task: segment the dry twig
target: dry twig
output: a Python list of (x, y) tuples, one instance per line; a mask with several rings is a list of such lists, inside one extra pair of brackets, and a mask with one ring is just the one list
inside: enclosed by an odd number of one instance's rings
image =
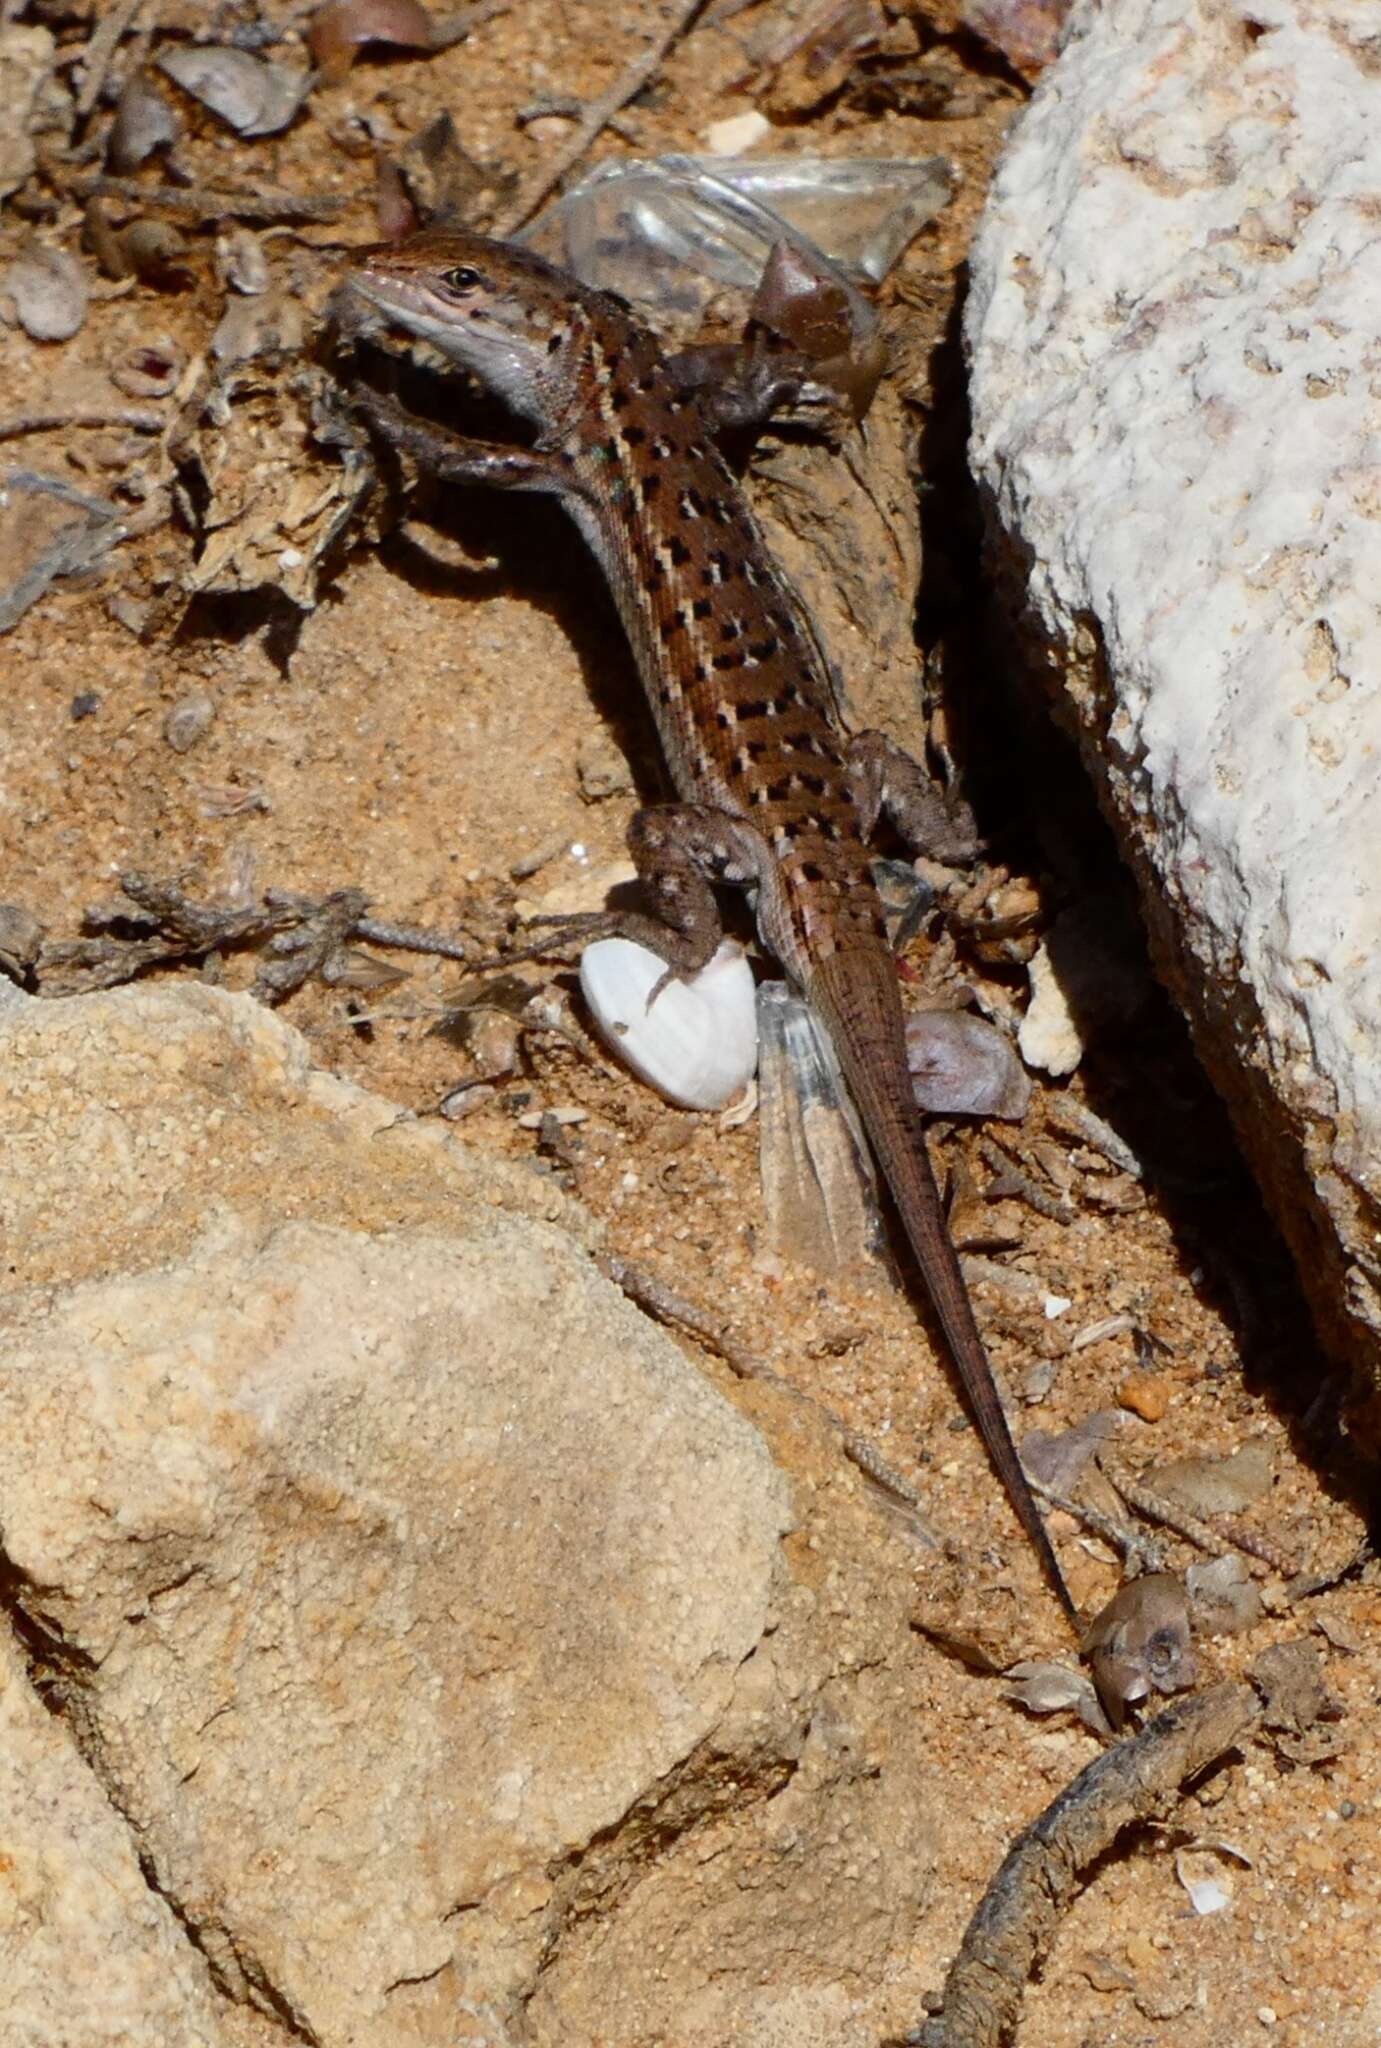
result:
[(613, 117), (652, 80), (677, 42), (690, 31), (707, 0), (680, 0), (672, 19), (648, 50), (622, 74), (613, 86), (586, 106), (573, 136), (502, 216), (492, 232), (500, 236), (511, 235), (524, 226), (584, 156)]
[(132, 406), (93, 406), (26, 413), (0, 419), (0, 442), (36, 433), (73, 428), (123, 427), (137, 432), (151, 434), (160, 432), (166, 423), (165, 415), (151, 409)]
[(1052, 1940), (1059, 1917), (1073, 1901), (1091, 1867), (1127, 1825), (1163, 1819), (1177, 1805), (1183, 1786), (1239, 1740), (1256, 1722), (1260, 1709), (1250, 1684), (1226, 1682), (1173, 1705), (1133, 1737), (1107, 1751), (1086, 1768), (1016, 1840), (974, 1914), (945, 1982), (942, 2011), (907, 2039), (921, 2048), (995, 2048), (1014, 2024), (1025, 1983)]
[(932, 1548), (941, 1547), (923, 1519), (921, 1497), (915, 1488), (886, 1461), (873, 1443), (851, 1430), (832, 1409), (801, 1390), (726, 1335), (721, 1324), (655, 1276), (615, 1254), (597, 1254), (594, 1262), (630, 1299), (659, 1320), (682, 1328), (727, 1364), (737, 1377), (772, 1385), (822, 1415), (848, 1457), (865, 1476), (907, 1509), (915, 1527)]
[(223, 216), (262, 222), (330, 222), (341, 216), (349, 203), (344, 197), (306, 196), (265, 188), (252, 192), (193, 186), (182, 187), (146, 185), (136, 178), (92, 173), (65, 180), (56, 168), (52, 169), (53, 180), (77, 198), (106, 197), (134, 202), (144, 211), (163, 211), (187, 215), (198, 221), (213, 220)]
[(1286, 1580), (1294, 1578), (1298, 1563), (1272, 1542), (1243, 1527), (1236, 1517), (1218, 1529), (1164, 1500), (1105, 1455), (1099, 1461), (1105, 1475), (1132, 1508), (1152, 1522), (1169, 1529), (1209, 1555), (1220, 1555), (1226, 1543), (1263, 1563)]
[(76, 97), (75, 110), (79, 119), (84, 119), (94, 108), (101, 93), (118, 45), (144, 4), (144, 0), (118, 0), (104, 19), (98, 19), (84, 51), (82, 82)]

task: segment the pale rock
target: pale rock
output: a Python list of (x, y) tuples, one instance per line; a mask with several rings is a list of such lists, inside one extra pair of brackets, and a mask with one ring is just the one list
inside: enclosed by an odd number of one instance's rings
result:
[(0, 124), (0, 198), (7, 197), (32, 174), (37, 160), (33, 136), (35, 111), (52, 75), (56, 50), (54, 37), (46, 27), (21, 25), (7, 15), (0, 36), (0, 102), (6, 117)]
[(515, 1880), (550, 1895), (557, 1866), (615, 1823), (716, 1727), (771, 1614), (787, 1495), (761, 1441), (557, 1233), (495, 1215), (469, 1241), (409, 1232), (382, 1238), (310, 1223), (222, 1233), (174, 1267), (87, 1285), (0, 1351), (0, 1486), (7, 1549), (32, 1624), (93, 1672), (74, 1687), (97, 1766), (220, 1976), (243, 2003), (287, 2011), (318, 2039), (381, 2046), (396, 2039), (398, 1984), (415, 2026), (425, 2006), (438, 2041), (446, 2009), (477, 1990), (502, 2009), (524, 1990), (550, 1926), (530, 1899), (520, 1940), (508, 1923)]
[(6, 2048), (224, 2048), (233, 2041), (269, 2048), (281, 2036), (266, 2023), (232, 2035), (224, 2030), (206, 1963), (187, 1942), (169, 1906), (145, 1881), (126, 1825), (81, 1757), (70, 1735), (38, 1700), (14, 1641), (0, 1638), (0, 1981), (5, 1987), (0, 2038)]
[(1018, 1031), (1018, 1045), (1025, 1064), (1060, 1079), (1075, 1072), (1084, 1053), (1084, 1043), (1065, 988), (1054, 970), (1048, 950), (1042, 944), (1028, 963), (1029, 1000)]
[(1140, 886), (1158, 966), (1187, 1012), (1334, 1339), (1381, 1372), (1381, 1263), (1373, 1225), (1381, 1190), (1381, 804), (1381, 498), (1376, 408), (1381, 397), (1381, 273), (1375, 208), (1381, 185), (1381, 83), (1371, 11), (1348, 0), (1130, 0), (1104, 7), (1083, 0), (1000, 165), (974, 252), (967, 326), (974, 415), (972, 463), (987, 501), (993, 563), (1064, 721), (1074, 729)]
[(718, 120), (708, 125), (704, 132), (705, 145), (713, 156), (733, 157), (753, 148), (772, 132), (772, 124), (760, 111), (754, 108)]
[[(4, 1953), (3, 2046), (259, 2048), (287, 2030), (329, 2048), (592, 2039), (623, 2045), (875, 2041), (919, 1996), (908, 1958), (935, 1857), (927, 1778), (914, 1759), (907, 1550), (793, 1408), (796, 1453), (818, 1461), (796, 1504), (760, 1433), (590, 1263), (591, 1222), (537, 1174), (473, 1156), (448, 1133), (311, 1068), (299, 1035), (247, 998), (199, 987), (145, 986), (58, 1003), (22, 998), (0, 1010), (0, 1114), (10, 1154), (0, 1190), (0, 1232), (24, 1251), (22, 1284), (0, 1309), (0, 1514), (12, 1677), (0, 1704), (0, 1770), (24, 1779), (38, 1808), (6, 1806), (4, 1848), (27, 1899), (39, 1870), (52, 1904)], [(107, 2018), (68, 1995), (60, 2024), (41, 2001), (99, 1962), (114, 1948)], [(793, 1575), (782, 1540), (797, 1518), (829, 1566), (821, 1595)], [(27, 2034), (7, 2027), (16, 1984), (37, 2017)], [(71, 1781), (68, 1804), (43, 1806), (43, 1772)]]

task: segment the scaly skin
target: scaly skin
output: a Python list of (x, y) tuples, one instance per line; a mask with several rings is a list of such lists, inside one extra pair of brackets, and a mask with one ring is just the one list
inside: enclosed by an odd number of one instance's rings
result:
[(1079, 1620), (1017, 1457), (940, 1205), (907, 1068), (898, 982), (865, 845), (885, 789), (885, 743), (849, 743), (831, 722), (828, 672), (804, 611), (770, 555), (745, 496), (715, 444), (708, 409), (621, 300), (586, 288), (526, 250), (477, 236), (434, 230), (356, 256), (349, 279), (354, 294), (473, 373), (538, 430), (531, 449), (460, 441), (366, 400), (382, 432), (442, 476), (559, 493), (603, 567), (628, 634), (681, 804), (640, 813), (630, 840), (659, 917), (630, 922), (680, 972), (704, 964), (719, 938), (712, 882), (753, 883), (760, 935), (824, 1024), (910, 1241), (993, 1464), (1068, 1616)]

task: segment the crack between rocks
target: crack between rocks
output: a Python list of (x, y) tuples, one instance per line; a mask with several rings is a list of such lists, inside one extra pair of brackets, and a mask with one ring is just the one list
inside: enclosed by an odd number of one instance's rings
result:
[[(320, 2048), (320, 2037), (273, 1983), (255, 1957), (246, 1956), (223, 1926), (221, 1931), (241, 1973), (256, 1994), (253, 2010), (281, 2027), (288, 2038), (309, 2044), (309, 2048)], [(131, 1843), (148, 1891), (158, 1898), (204, 1964), (217, 1993), (232, 2004), (244, 2007), (248, 2002), (237, 1996), (233, 1986), (226, 1981), (224, 1970), (206, 1946), (205, 1937), (178, 1900), (161, 1882), (151, 1854)], [(103, 1786), (132, 1835), (135, 1825)]]
[[(781, 1795), (800, 1769), (800, 1757), (779, 1755), (737, 1762), (714, 1746), (716, 1730), (709, 1733), (642, 1799), (634, 1801), (616, 1820), (590, 1837), (580, 1848), (546, 1865), (546, 1873), (556, 1891), (568, 1884), (568, 1895), (555, 1909), (555, 1923), (539, 1957), (530, 1986), (515, 2003), (518, 2028), (527, 2035), (527, 2010), (546, 1978), (561, 1962), (568, 1935), (598, 1911), (607, 1915), (664, 1859), (704, 1826), (731, 1815), (737, 1818)], [(596, 1853), (617, 1848), (623, 1836), (628, 1840), (627, 1861), (620, 1872), (581, 1885), (582, 1871)], [(710, 1788), (704, 1801), (667, 1824), (658, 1819), (688, 1783), (703, 1773)]]
[[(0, 1548), (0, 1608), (23, 1655), (28, 1682), (38, 1703), (65, 1730), (80, 1760), (125, 1831), (133, 1857), (148, 1891), (157, 1898), (204, 1966), (212, 1988), (226, 2003), (243, 2007), (252, 2002), (241, 1997), (208, 1947), (204, 1934), (160, 1878), (151, 1853), (139, 1844), (139, 1824), (121, 1803), (103, 1763), (82, 1701), (100, 1661), (66, 1639), (57, 1623), (45, 1623), (26, 1603), (25, 1594), (41, 1596), (43, 1590)], [(281, 2027), (288, 2038), (319, 2048), (319, 2036), (268, 1976), (257, 1958), (243, 1953), (227, 1929), (219, 1929), (253, 1997), (252, 2010)]]

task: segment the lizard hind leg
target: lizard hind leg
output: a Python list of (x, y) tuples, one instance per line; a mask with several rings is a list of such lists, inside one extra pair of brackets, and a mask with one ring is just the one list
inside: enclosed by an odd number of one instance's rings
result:
[(740, 818), (711, 806), (679, 803), (646, 807), (635, 813), (628, 830), (628, 844), (648, 907), (536, 918), (531, 923), (547, 927), (551, 936), (539, 950), (560, 949), (606, 937), (626, 937), (662, 959), (667, 971), (649, 998), (649, 1006), (670, 979), (690, 980), (710, 963), (723, 939), (723, 927), (714, 891), (717, 884), (746, 886), (758, 881), (771, 867), (771, 856), (761, 836)]
[(848, 763), (864, 835), (870, 837), (883, 814), (913, 854), (926, 855), (947, 864), (962, 864), (981, 850), (982, 842), (966, 803), (947, 795), (914, 757), (881, 732), (870, 730), (855, 735), (848, 744)]

